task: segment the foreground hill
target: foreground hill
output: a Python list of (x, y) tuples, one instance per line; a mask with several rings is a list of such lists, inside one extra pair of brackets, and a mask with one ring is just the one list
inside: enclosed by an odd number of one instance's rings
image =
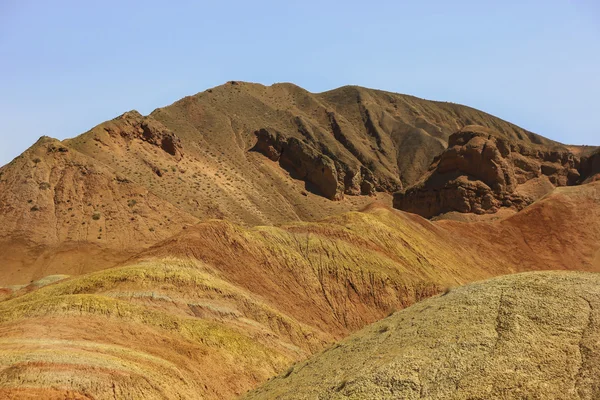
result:
[(600, 397), (600, 381), (598, 377), (600, 361), (600, 274), (546, 272), (511, 275), (454, 289), (448, 293), (422, 302), (372, 325), (308, 360), (295, 365), (286, 372), (244, 398), (251, 399), (415, 399), (424, 398), (449, 399), (530, 398), (575, 399), (596, 399)]
[[(197, 224), (143, 251), (123, 266), (74, 277), (52, 276), (23, 287), (3, 288), (0, 309), (0, 397), (32, 395), (47, 398), (194, 398), (221, 399), (234, 398), (339, 339), (390, 314), (454, 286), (506, 273), (551, 269), (600, 271), (600, 181), (586, 185), (559, 189), (512, 217), (486, 222), (429, 221), (418, 216), (374, 205), (361, 212), (351, 212), (314, 222), (300, 222), (278, 226), (242, 227), (229, 222), (214, 220)], [(497, 299), (485, 300), (482, 288), (480, 307), (491, 307)], [(460, 314), (449, 312), (447, 317), (431, 316), (438, 320), (459, 318)], [(507, 308), (521, 296), (515, 291), (514, 299), (506, 295)], [(454, 289), (443, 298), (451, 299), (463, 289)], [(565, 312), (578, 308), (565, 303)]]

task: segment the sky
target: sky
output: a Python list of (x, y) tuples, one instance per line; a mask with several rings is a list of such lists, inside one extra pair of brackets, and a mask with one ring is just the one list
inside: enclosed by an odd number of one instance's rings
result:
[(181, 98), (233, 80), (263, 83), (292, 82), (315, 93), (351, 84), (473, 106), (562, 143), (600, 145), (600, 29), (600, 4), (597, 0), (493, 1), (430, 0), (312, 1), (122, 1), (0, 0), (0, 165), (7, 163), (44, 135), (62, 139), (73, 137), (132, 108), (146, 114)]

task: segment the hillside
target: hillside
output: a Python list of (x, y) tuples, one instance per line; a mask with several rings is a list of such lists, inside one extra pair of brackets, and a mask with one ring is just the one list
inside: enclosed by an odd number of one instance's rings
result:
[(464, 125), (477, 124), (494, 129), (498, 135), (531, 145), (566, 150), (563, 146), (477, 110), (449, 103), (438, 103), (407, 96), (357, 87), (346, 87), (319, 94), (310, 93), (292, 84), (277, 84), (269, 87), (241, 82), (229, 83), (183, 99), (167, 107), (157, 109), (145, 118), (136, 112), (131, 112), (64, 143), (111, 167), (132, 180), (152, 189), (155, 194), (198, 218), (222, 218), (235, 222), (253, 225), (279, 223), (295, 220), (316, 220), (345, 211), (358, 209), (371, 202), (370, 196), (380, 192), (391, 193), (416, 182), (427, 169), (434, 157), (445, 149), (449, 136)]
[[(50, 277), (26, 286), (3, 289), (4, 299), (0, 304), (1, 395), (77, 396), (98, 399), (118, 397), (232, 399), (347, 335), (398, 310), (462, 284), (508, 273), (550, 269), (600, 271), (600, 182), (580, 186), (561, 189), (512, 216), (494, 221), (472, 223), (428, 220), (379, 205), (313, 222), (299, 222), (278, 226), (242, 227), (226, 221), (213, 220), (194, 225), (144, 251), (122, 266), (66, 279), (62, 276)], [(453, 289), (444, 298), (450, 298), (464, 289)]]
[(600, 351), (597, 340), (600, 336), (600, 274), (553, 273), (527, 273), (502, 277), (461, 287), (408, 308), (370, 326), (306, 361), (299, 363), (244, 398), (251, 399), (413, 399), (424, 398), (447, 399), (532, 398), (573, 399), (597, 399), (600, 395), (600, 387), (597, 380)]
[[(581, 182), (575, 176), (593, 180), (598, 168), (588, 148), (568, 148), (475, 109), (450, 103), (434, 102), (398, 94), (350, 86), (315, 95), (291, 84), (262, 85), (240, 82), (230, 82), (158, 109), (146, 117), (132, 110), (73, 139), (61, 142), (46, 137), (0, 170), (0, 245), (14, 250), (0, 253), (0, 278), (4, 284), (23, 284), (53, 273), (77, 274), (119, 264), (143, 250), (201, 220), (220, 219), (247, 226), (280, 224), (295, 221), (317, 221), (340, 213), (359, 210), (375, 201), (392, 206), (393, 192), (407, 193), (407, 201), (394, 200), (395, 207), (430, 217), (449, 212), (496, 212), (505, 205), (518, 210), (559, 186)], [(446, 163), (445, 175), (432, 186), (428, 177), (438, 177), (438, 159), (458, 130), (474, 125), (522, 150), (566, 161), (565, 166), (518, 159), (531, 168), (512, 179), (519, 184), (494, 186), (495, 178), (455, 185), (453, 179), (466, 169), (452, 162)], [(438, 202), (437, 185), (448, 186), (447, 195)], [(475, 180), (468, 172), (462, 179)]]
[(79, 274), (102, 268), (110, 267), (146, 247), (179, 231), (187, 224), (197, 223), (197, 219), (153, 194), (149, 189), (133, 182), (109, 167), (51, 138), (41, 138), (38, 142), (11, 163), (0, 169), (0, 250), (0, 281), (4, 285), (15, 283), (21, 284), (53, 274)]

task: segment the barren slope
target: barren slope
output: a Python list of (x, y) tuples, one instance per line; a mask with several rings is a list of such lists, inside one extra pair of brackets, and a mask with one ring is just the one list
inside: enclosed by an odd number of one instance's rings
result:
[[(450, 221), (431, 222), (420, 217), (375, 205), (362, 212), (350, 212), (315, 223), (302, 222), (275, 227), (244, 228), (228, 222), (213, 220), (189, 228), (147, 250), (124, 266), (51, 283), (65, 277), (51, 277), (23, 288), (3, 289), (5, 300), (0, 302), (0, 381), (5, 393), (74, 393), (96, 399), (131, 396), (149, 398), (233, 398), (319, 350), (327, 344), (426, 297), (442, 292), (444, 288), (511, 272), (551, 269), (600, 271), (600, 182), (560, 190), (511, 217), (491, 222), (465, 223)], [(493, 306), (493, 301), (482, 301), (482, 307)]]
[[(469, 107), (348, 86), (316, 95), (290, 84), (264, 85), (232, 82), (174, 103), (145, 117), (132, 110), (64, 143), (45, 137), (0, 171), (0, 397), (93, 398), (233, 398), (341, 338), (391, 313), (452, 287), (506, 273), (551, 269), (600, 271), (600, 188), (597, 150), (568, 148)], [(432, 202), (419, 202), (428, 217), (457, 209), (453, 189), (477, 188), (464, 212), (500, 211), (476, 222), (432, 221), (390, 208), (392, 191), (421, 187)], [(439, 198), (437, 179), (442, 187), (457, 180), (446, 199)], [(513, 214), (501, 208), (507, 199), (521, 211)], [(554, 188), (583, 181), (585, 185)]]
[(133, 182), (102, 164), (53, 139), (41, 138), (38, 142), (11, 163), (0, 169), (0, 281), (4, 285), (15, 283), (25, 283), (55, 273), (78, 274), (101, 268), (110, 267), (146, 247), (181, 230), (185, 225), (195, 223), (197, 219), (156, 196), (146, 188)]
[(292, 84), (277, 84), (269, 87), (243, 82), (232, 82), (183, 99), (167, 107), (158, 109), (145, 118), (134, 111), (101, 125), (66, 143), (142, 184), (164, 199), (199, 218), (223, 218), (236, 222), (254, 225), (286, 222), (294, 220), (316, 220), (345, 211), (359, 208), (372, 201), (369, 196), (381, 191), (391, 193), (405, 185), (414, 183), (427, 169), (434, 157), (445, 149), (449, 135), (467, 124), (477, 124), (494, 129), (498, 135), (531, 145), (563, 149), (561, 145), (482, 112), (460, 105), (427, 101), (408, 96), (357, 87), (346, 87), (319, 94), (310, 93)]
[(546, 272), (511, 275), (457, 288), (446, 294), (422, 302), (374, 324), (344, 340), (318, 355), (291, 368), (286, 372), (245, 397), (249, 399), (391, 399), (487, 399), (494, 398), (595, 399), (600, 396), (599, 364), (600, 356), (600, 274)]
[(0, 303), (0, 397), (34, 394), (43, 397), (56, 390), (68, 399), (67, 393), (75, 393), (83, 398), (98, 399), (131, 398), (158, 399), (205, 398), (214, 399), (231, 398), (280, 370), (291, 361), (305, 356), (311, 348), (319, 348), (327, 336), (306, 327), (268, 307), (255, 296), (240, 290), (214, 276), (209, 268), (200, 264), (174, 260), (157, 261), (102, 271), (40, 288), (32, 292)]

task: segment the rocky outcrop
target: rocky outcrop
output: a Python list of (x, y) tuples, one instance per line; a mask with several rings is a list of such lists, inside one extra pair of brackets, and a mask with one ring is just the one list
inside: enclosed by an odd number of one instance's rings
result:
[(114, 124), (108, 124), (104, 128), (109, 135), (113, 137), (119, 136), (127, 140), (141, 140), (153, 145), (179, 160), (183, 157), (182, 145), (180, 140), (175, 133), (168, 129), (161, 123), (150, 117), (144, 117), (136, 111), (130, 111), (114, 119)]
[[(478, 126), (468, 126), (450, 136), (448, 149), (435, 158), (429, 170), (421, 181), (405, 190), (394, 195), (394, 207), (406, 211), (416, 213), (428, 218), (444, 213), (454, 211), (479, 214), (494, 213), (502, 206), (520, 210), (547, 192), (544, 188), (577, 184), (581, 179), (579, 159), (567, 150), (550, 150), (507, 140), (496, 134), (492, 130)], [(541, 186), (541, 190), (519, 190), (523, 187)]]
[(580, 168), (581, 178), (584, 183), (600, 180), (600, 149), (594, 153), (588, 156), (581, 159), (581, 163)]
[[(377, 191), (383, 191), (389, 188), (390, 182), (380, 182), (369, 169), (363, 166), (351, 166), (336, 158), (330, 151), (328, 156), (317, 149), (309, 143), (294, 137), (287, 137), (280, 132), (264, 128), (255, 132), (257, 142), (251, 150), (261, 153), (273, 161), (277, 162), (295, 178), (304, 180), (311, 188), (328, 199), (339, 200), (343, 198), (344, 194), (359, 195), (370, 195)], [(401, 187), (398, 181), (395, 187)]]

